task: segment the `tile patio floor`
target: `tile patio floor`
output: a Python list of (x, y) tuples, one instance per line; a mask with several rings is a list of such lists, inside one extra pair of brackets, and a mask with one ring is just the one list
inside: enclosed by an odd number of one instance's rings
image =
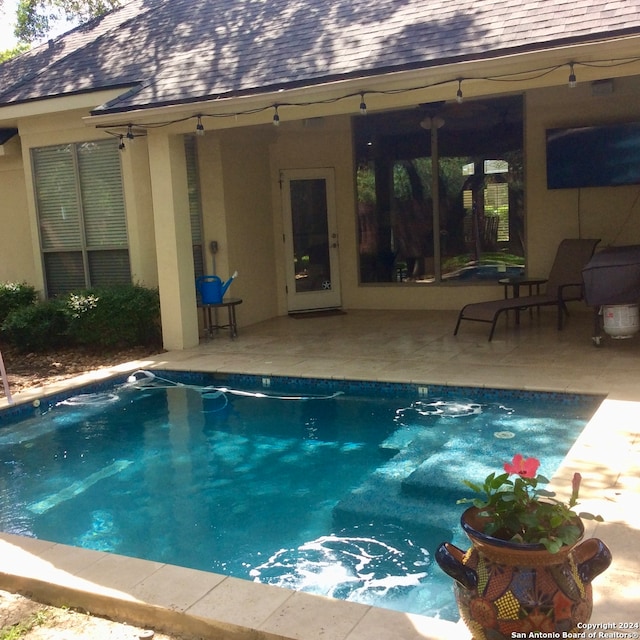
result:
[[(594, 623), (640, 623), (640, 336), (618, 341), (605, 336), (598, 348), (591, 342), (594, 331), (591, 311), (575, 308), (563, 332), (556, 331), (553, 311), (542, 309), (540, 316), (524, 314), (520, 328), (513, 327), (513, 319), (500, 322), (492, 343), (487, 342), (488, 325), (464, 322), (457, 337), (452, 336), (456, 313), (435, 311), (349, 311), (344, 315), (302, 319), (282, 317), (240, 329), (239, 338), (232, 340), (223, 332), (192, 350), (165, 353), (143, 362), (129, 363), (115, 370), (157, 367), (171, 369), (391, 381), (606, 394), (606, 398), (552, 480), (552, 487), (562, 494), (576, 470), (584, 476), (581, 500), (583, 509), (603, 514), (606, 523), (589, 525), (587, 534), (599, 536), (610, 548), (615, 559), (609, 570), (594, 580)], [(28, 591), (55, 604), (71, 604), (144, 626), (159, 626), (210, 638), (324, 640), (371, 640), (466, 639), (470, 636), (462, 625), (283, 590), (232, 578), (10, 535), (0, 535), (0, 589)], [(51, 388), (22, 395), (25, 402), (57, 389)], [(104, 377), (104, 370), (75, 382)]]

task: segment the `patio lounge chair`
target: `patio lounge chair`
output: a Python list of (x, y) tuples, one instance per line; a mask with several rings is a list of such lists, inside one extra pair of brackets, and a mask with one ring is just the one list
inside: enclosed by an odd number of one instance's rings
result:
[(490, 323), (491, 327), (488, 340), (492, 340), (497, 320), (501, 313), (512, 310), (517, 314), (520, 310), (552, 305), (557, 306), (558, 321), (558, 330), (562, 329), (564, 313), (568, 315), (566, 302), (584, 299), (582, 270), (591, 258), (599, 240), (591, 239), (564, 239), (559, 245), (553, 265), (545, 286), (545, 293), (469, 304), (463, 307), (459, 314), (453, 335), (457, 335), (461, 321), (466, 320)]

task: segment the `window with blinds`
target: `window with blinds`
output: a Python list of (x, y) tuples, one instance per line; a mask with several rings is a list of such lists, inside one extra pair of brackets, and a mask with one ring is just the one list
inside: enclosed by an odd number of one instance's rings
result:
[(131, 283), (128, 242), (120, 160), (117, 140), (76, 143), (33, 149), (32, 156), (36, 201), (47, 296), (52, 297), (85, 287)]
[(194, 270), (196, 278), (204, 274), (205, 269), (204, 260), (202, 215), (202, 207), (198, 163), (197, 146), (195, 136), (191, 135), (185, 135), (184, 141), (186, 160), (189, 206), (194, 266)]

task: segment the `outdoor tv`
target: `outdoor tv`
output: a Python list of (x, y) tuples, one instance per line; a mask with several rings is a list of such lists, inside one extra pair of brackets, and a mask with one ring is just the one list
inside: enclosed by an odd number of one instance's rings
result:
[(546, 133), (547, 167), (547, 185), (549, 189), (556, 189), (613, 186), (640, 184), (640, 122), (633, 122), (584, 127), (549, 129)]

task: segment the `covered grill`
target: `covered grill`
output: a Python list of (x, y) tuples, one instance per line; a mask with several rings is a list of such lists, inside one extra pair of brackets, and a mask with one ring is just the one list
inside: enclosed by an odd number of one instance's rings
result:
[[(630, 246), (611, 247), (595, 254), (582, 271), (585, 290), (585, 302), (596, 309), (596, 332), (593, 339), (597, 345), (600, 341), (600, 311), (605, 319), (605, 331), (616, 337), (629, 337), (637, 331), (638, 304), (640, 300), (640, 245), (628, 245)], [(621, 327), (621, 331), (607, 331), (607, 318), (617, 322), (623, 311), (627, 320), (622, 320), (631, 326)]]

